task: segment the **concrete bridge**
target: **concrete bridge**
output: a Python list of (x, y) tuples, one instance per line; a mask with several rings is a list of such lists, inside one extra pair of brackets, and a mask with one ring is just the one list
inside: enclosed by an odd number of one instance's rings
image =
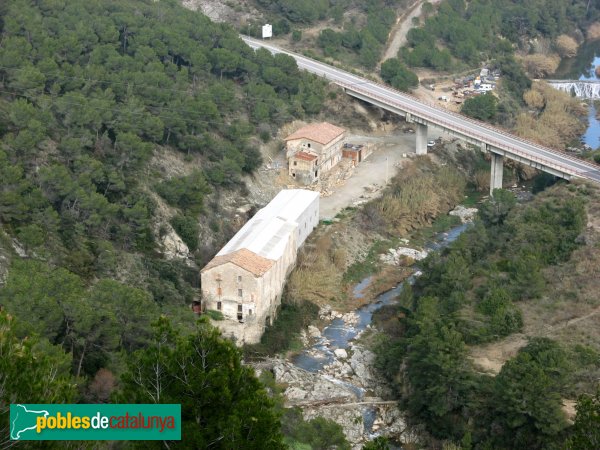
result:
[(521, 138), (487, 124), (424, 102), (411, 95), (396, 90), (390, 87), (292, 52), (287, 51), (261, 40), (242, 36), (243, 40), (253, 49), (264, 48), (275, 54), (284, 53), (294, 58), (300, 68), (325, 78), (342, 87), (347, 94), (404, 117), (406, 121), (415, 124), (416, 132), (416, 154), (427, 154), (427, 128), (432, 126), (446, 133), (480, 147), (482, 151), (490, 153), (492, 163), (490, 192), (497, 188), (502, 188), (503, 160), (508, 158), (565, 179), (580, 178), (600, 183), (600, 166), (580, 159), (566, 153), (551, 149)]
[(558, 90), (573, 94), (578, 98), (595, 100), (600, 99), (600, 81), (596, 80), (544, 80)]

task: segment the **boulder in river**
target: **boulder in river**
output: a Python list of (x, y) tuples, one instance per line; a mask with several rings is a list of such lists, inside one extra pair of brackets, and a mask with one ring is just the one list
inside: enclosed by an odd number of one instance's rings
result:
[(334, 349), (334, 356), (335, 354), (336, 358), (345, 359), (349, 356), (348, 355), (345, 349), (338, 348), (340, 349)]
[(310, 325), (308, 327), (308, 334), (311, 338), (316, 339), (320, 338), (321, 337), (321, 333), (319, 329), (316, 326)]

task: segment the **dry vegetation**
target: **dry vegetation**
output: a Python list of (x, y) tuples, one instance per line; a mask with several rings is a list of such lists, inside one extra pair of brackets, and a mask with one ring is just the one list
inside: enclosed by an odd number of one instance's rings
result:
[(542, 78), (554, 73), (560, 64), (560, 56), (553, 54), (533, 54), (523, 57), (523, 64), (529, 75), (535, 78)]
[(290, 276), (287, 287), (290, 300), (297, 300), (308, 301), (319, 305), (340, 303), (345, 298), (342, 279), (346, 264), (346, 250), (334, 243), (330, 232), (327, 231), (316, 238), (312, 244), (306, 246), (299, 256), (297, 266)]
[(412, 230), (429, 225), (437, 215), (448, 213), (462, 198), (466, 183), (465, 177), (454, 168), (437, 166), (427, 157), (417, 159), (413, 162), (404, 166), (403, 170), (396, 175), (382, 196), (367, 204), (361, 213), (360, 218), (367, 228), (392, 235), (401, 236)]
[(523, 113), (518, 116), (515, 129), (518, 135), (547, 146), (563, 150), (568, 143), (577, 138), (584, 132), (585, 124), (578, 118), (587, 114), (580, 102), (567, 94), (556, 90), (544, 82), (536, 82), (530, 91), (525, 92), (524, 99), (527, 105), (534, 111), (530, 113)]
[[(328, 304), (339, 310), (347, 310), (372, 299), (378, 294), (391, 288), (408, 276), (411, 272), (405, 267), (382, 267), (378, 255), (388, 250), (394, 243), (386, 238), (406, 236), (410, 231), (430, 225), (436, 217), (446, 213), (462, 200), (466, 183), (465, 176), (449, 165), (445, 166), (437, 165), (427, 156), (406, 164), (394, 178), (381, 197), (371, 201), (361, 211), (342, 214), (339, 222), (319, 228), (304, 247), (299, 256), (298, 262), (288, 281), (287, 298), (292, 302), (310, 302), (321, 306)], [(372, 273), (376, 273), (363, 298), (356, 300), (349, 292), (354, 283)]]
[(556, 48), (558, 52), (561, 57), (568, 57), (566, 58), (574, 57), (577, 53), (578, 45), (574, 38), (564, 34), (559, 36), (556, 40)]
[(600, 22), (596, 22), (589, 26), (586, 33), (587, 37), (588, 40), (593, 40), (600, 39)]

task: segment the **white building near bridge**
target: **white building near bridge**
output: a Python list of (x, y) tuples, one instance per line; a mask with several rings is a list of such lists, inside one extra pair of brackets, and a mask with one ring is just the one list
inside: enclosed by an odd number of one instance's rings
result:
[(296, 189), (281, 191), (269, 204), (260, 210), (233, 237), (201, 271), (202, 309), (220, 311), (226, 319), (213, 322), (227, 336), (234, 338), (238, 344), (259, 342), (266, 326), (271, 325), (281, 301), (281, 297), (287, 276), (295, 265), (298, 250), (318, 223), (319, 217), (319, 194), (309, 190)]

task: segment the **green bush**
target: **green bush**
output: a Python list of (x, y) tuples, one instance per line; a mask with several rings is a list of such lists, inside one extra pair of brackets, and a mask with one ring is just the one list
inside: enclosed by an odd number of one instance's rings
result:
[(156, 187), (156, 191), (172, 206), (180, 207), (184, 212), (192, 214), (198, 214), (202, 209), (204, 196), (211, 191), (204, 176), (200, 171), (196, 171), (188, 176), (175, 178), (161, 182)]
[(315, 321), (318, 317), (319, 306), (306, 301), (300, 301), (292, 303), (284, 296), (280, 310), (275, 321), (272, 326), (266, 328), (259, 344), (248, 345), (244, 347), (245, 356), (250, 358), (260, 356), (272, 355), (290, 349), (294, 343), (298, 338), (300, 331)]
[(221, 311), (213, 310), (208, 310), (204, 313), (213, 320), (217, 321), (221, 321), (224, 320), (224, 316), (222, 312)]
[(412, 88), (416, 88), (419, 84), (419, 80), (416, 74), (410, 70), (396, 58), (392, 58), (385, 61), (381, 66), (380, 72), (382, 79), (397, 89), (404, 91), (408, 91)]
[(463, 104), (461, 111), (465, 115), (484, 121), (491, 121), (496, 117), (497, 109), (497, 99), (493, 93), (489, 92), (488, 93), (468, 98)]
[(190, 251), (194, 251), (198, 248), (199, 240), (199, 227), (197, 219), (190, 216), (178, 214), (171, 219), (171, 224), (179, 236), (186, 244)]
[[(299, 408), (290, 408), (285, 410), (282, 419), (282, 430), (292, 448), (309, 448), (323, 450), (333, 449), (344, 450), (349, 450), (351, 447), (345, 437), (341, 426), (335, 422), (321, 417), (317, 417), (309, 421), (303, 421), (302, 412)], [(308, 447), (301, 446), (303, 444), (307, 445)]]

